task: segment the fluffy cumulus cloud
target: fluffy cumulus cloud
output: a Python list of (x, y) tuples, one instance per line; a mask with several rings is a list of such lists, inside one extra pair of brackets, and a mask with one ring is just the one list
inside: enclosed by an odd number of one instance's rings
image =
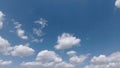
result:
[(70, 63), (74, 65), (77, 65), (82, 63), (86, 60), (88, 56), (86, 55), (82, 55), (78, 56), (74, 56), (69, 59)]
[(2, 29), (3, 25), (3, 19), (5, 15), (4, 15), (2, 11), (0, 11), (0, 29)]
[(57, 45), (55, 45), (55, 48), (59, 50), (62, 49), (67, 49), (79, 44), (80, 44), (80, 39), (75, 37), (72, 35), (68, 33), (64, 33), (60, 36), (58, 36)]
[(10, 46), (10, 43), (8, 42), (9, 41), (0, 36), (0, 52), (5, 55), (9, 55), (21, 57), (29, 56), (33, 55), (35, 51), (33, 51), (35, 50), (27, 46), (22, 45), (12, 46), (14, 47)]
[(12, 56), (16, 56), (21, 57), (29, 56), (33, 55), (35, 51), (33, 51), (35, 50), (27, 46), (21, 45), (17, 45), (19, 46), (14, 46), (12, 51), (11, 52)]
[[(57, 55), (54, 51), (43, 50), (39, 52), (35, 60), (36, 61), (30, 62), (23, 62), (21, 65), (24, 67), (28, 67), (29, 68), (33, 67), (34, 68), (39, 66), (44, 67), (51, 68), (49, 67), (54, 67), (55, 64), (61, 62), (62, 62), (62, 58)], [(32, 65), (32, 63), (33, 63), (33, 64)]]
[(76, 65), (78, 65), (82, 63), (88, 58), (88, 54), (86, 55), (78, 55), (80, 56), (76, 55), (77, 53), (78, 52), (71, 50), (73, 51), (68, 51), (67, 54), (68, 55), (70, 56), (69, 61), (69, 63), (75, 66)]
[(76, 55), (69, 58), (69, 62), (62, 61), (64, 60), (57, 54), (53, 51), (45, 50), (43, 50), (39, 52), (35, 60), (36, 61), (29, 62), (25, 62), (21, 63), (21, 66), (27, 68), (40, 68), (38, 67), (47, 68), (75, 68), (76, 66), (77, 65), (83, 63), (87, 57), (86, 55), (82, 55), (78, 56)]
[(75, 66), (73, 64), (64, 62), (62, 62), (57, 64), (56, 64), (55, 68), (75, 68)]
[(97, 57), (95, 55), (91, 60), (91, 61), (90, 65), (85, 66), (85, 68), (119, 68), (120, 66), (120, 52), (116, 52), (112, 54), (107, 56), (105, 55), (101, 55)]
[(9, 65), (12, 64), (12, 61), (8, 61), (0, 60), (0, 67), (3, 66)]
[(118, 8), (120, 8), (120, 0), (116, 0), (115, 2), (115, 6)]
[(53, 51), (44, 50), (40, 52), (39, 52), (36, 59), (37, 61), (48, 62), (52, 61), (57, 62), (59, 62), (63, 60)]
[(10, 43), (8, 42), (9, 41), (0, 36), (0, 52), (5, 55), (8, 55), (10, 50), (11, 50)]
[(21, 24), (17, 22), (14, 22), (17, 34), (20, 38), (25, 40), (29, 38), (27, 37), (29, 36), (25, 35), (25, 31), (21, 28)]

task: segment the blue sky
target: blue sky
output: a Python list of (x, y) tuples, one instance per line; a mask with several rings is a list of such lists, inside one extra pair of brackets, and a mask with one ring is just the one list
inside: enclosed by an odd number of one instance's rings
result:
[(120, 62), (120, 61), (115, 59), (120, 58), (120, 30), (119, 32), (120, 26), (120, 18), (120, 0), (36, 0), (34, 1), (30, 0), (31, 1), (23, 0), (14, 0), (10, 1), (6, 0), (0, 0), (0, 68), (10, 68), (8, 67), (15, 68), (63, 68), (119, 68)]

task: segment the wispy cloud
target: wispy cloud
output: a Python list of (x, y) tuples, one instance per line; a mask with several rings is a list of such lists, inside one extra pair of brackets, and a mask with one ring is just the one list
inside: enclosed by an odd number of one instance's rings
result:
[(18, 22), (14, 22), (17, 34), (21, 39), (26, 40), (29, 38), (27, 37), (29, 36), (25, 35), (25, 30), (24, 30), (20, 27), (23, 25)]
[(0, 12), (0, 29), (4, 28), (3, 27), (3, 22), (5, 14), (1, 11)]
[(47, 23), (48, 21), (42, 18), (41, 18), (38, 20), (34, 22), (40, 25), (40, 29), (42, 29), (46, 27), (47, 25)]
[(40, 38), (45, 35), (45, 34), (43, 30), (47, 25), (47, 23), (48, 21), (42, 18), (40, 18), (40, 19), (35, 21), (34, 23), (40, 27), (34, 27), (33, 29), (33, 33), (36, 37), (37, 35), (37, 38), (33, 38), (32, 42), (40, 43), (43, 42), (43, 38)]

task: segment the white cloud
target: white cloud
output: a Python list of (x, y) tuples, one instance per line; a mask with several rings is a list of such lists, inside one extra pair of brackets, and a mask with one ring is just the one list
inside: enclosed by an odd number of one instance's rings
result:
[(18, 22), (14, 22), (15, 26), (15, 27), (17, 31), (16, 31), (18, 36), (22, 39), (24, 39), (24, 40), (28, 39), (28, 36), (25, 35), (25, 31), (20, 27), (23, 26), (19, 23)]
[(37, 56), (36, 59), (37, 61), (46, 62), (54, 61), (55, 62), (61, 62), (62, 60), (54, 51), (42, 50), (44, 51), (40, 51)]
[(0, 36), (0, 52), (5, 55), (10, 55), (11, 53), (12, 56), (16, 56), (21, 57), (33, 55), (34, 51), (35, 53), (34, 49), (33, 49), (27, 46), (30, 44), (26, 44), (26, 46), (21, 45), (15, 46), (14, 47), (10, 46), (10, 42), (9, 44), (8, 40), (5, 39)]
[(73, 51), (68, 51), (67, 54), (68, 55), (70, 56), (69, 61), (69, 63), (73, 64), (75, 66), (80, 64), (84, 62), (88, 57), (88, 55), (83, 55), (77, 56), (77, 54), (76, 56), (77, 52), (72, 50)]
[(44, 34), (42, 30), (43, 29), (39, 29), (35, 28), (33, 29), (33, 33), (37, 35), (39, 37), (43, 36)]
[(72, 64), (64, 62), (62, 62), (57, 64), (56, 64), (55, 68), (74, 68), (76, 67)]
[(20, 64), (22, 65), (20, 66), (27, 68), (36, 68), (42, 65), (41, 64), (40, 62), (24, 62)]
[(47, 24), (47, 21), (45, 19), (41, 18), (38, 20), (34, 22), (40, 25), (40, 27), (39, 28), (35, 28), (33, 29), (33, 33), (40, 37), (44, 35), (43, 30), (42, 32), (43, 28), (45, 28)]
[(41, 68), (39, 67), (46, 68), (54, 68), (55, 64), (54, 62), (50, 62), (42, 63), (39, 61), (33, 61), (31, 62), (22, 62), (20, 65), (25, 68)]
[(72, 56), (69, 60), (71, 64), (76, 65), (83, 63), (88, 57), (87, 55), (82, 55), (78, 56)]
[(90, 65), (85, 66), (85, 68), (119, 68), (120, 66), (120, 52), (116, 52), (112, 54), (107, 56), (105, 55), (101, 55), (97, 57), (95, 55), (91, 60), (91, 61)]
[(67, 55), (71, 56), (75, 56), (76, 55), (76, 51), (69, 51), (68, 50)]
[(43, 39), (33, 39), (32, 42), (39, 43), (43, 42)]
[(12, 64), (12, 61), (6, 61), (0, 60), (0, 67), (3, 66), (9, 65)]
[(116, 0), (115, 2), (115, 6), (118, 8), (120, 8), (120, 0)]
[(10, 43), (8, 42), (9, 41), (0, 36), (0, 52), (5, 55), (8, 55), (10, 50), (11, 50)]
[(29, 56), (33, 55), (35, 51), (33, 51), (35, 50), (27, 46), (19, 45), (18, 46), (14, 46), (13, 49), (12, 53), (11, 51), (12, 56), (16, 56), (21, 57)]
[(45, 68), (43, 67), (48, 68), (54, 68), (55, 63), (54, 62), (50, 62), (42, 63), (39, 61), (34, 61), (30, 62), (23, 62), (20, 64), (22, 67), (29, 68), (41, 68), (39, 67)]
[(0, 11), (0, 29), (2, 29), (3, 25), (3, 19), (5, 15), (4, 15), (2, 11)]
[[(34, 23), (40, 26), (37, 28), (37, 27), (33, 28), (33, 33), (37, 38), (34, 38), (32, 39), (32, 42), (40, 43), (43, 42), (43, 39), (40, 39), (43, 36), (46, 34), (43, 32), (43, 30), (47, 26), (47, 20), (44, 19), (43, 18), (40, 18), (39, 20), (35, 21)], [(38, 38), (39, 38), (39, 39)], [(40, 40), (39, 40), (40, 39)]]
[(26, 37), (25, 35), (25, 31), (21, 29), (17, 29), (17, 33), (20, 38), (23, 39), (28, 39), (27, 35)]
[(62, 49), (67, 49), (79, 44), (80, 44), (80, 39), (75, 37), (72, 35), (68, 33), (64, 33), (60, 36), (58, 36), (57, 45), (55, 45), (55, 48), (59, 50)]
[(76, 55), (69, 58), (69, 62), (62, 61), (64, 60), (57, 54), (53, 51), (45, 50), (43, 50), (39, 52), (37, 56), (35, 61), (29, 62), (25, 62), (21, 63), (21, 66), (27, 68), (35, 68), (39, 67), (46, 68), (75, 68), (76, 66), (77, 65), (78, 65), (84, 62), (85, 60), (88, 56), (87, 55), (83, 55), (77, 56)]
[(42, 67), (49, 68), (54, 68), (54, 67), (56, 63), (54, 62), (50, 62), (42, 64)]
[(41, 26), (41, 29), (45, 28), (47, 24), (47, 20), (46, 20), (42, 18), (41, 18), (38, 20), (34, 22), (37, 23)]
[(21, 28), (22, 24), (21, 24), (18, 22), (14, 22), (15, 28), (17, 29)]
[(62, 58), (61, 58), (53, 51), (43, 50), (39, 52), (37, 56), (35, 61), (31, 62), (24, 62), (20, 65), (23, 67), (34, 68), (39, 66), (40, 68), (40, 66), (43, 67), (47, 68), (45, 67), (50, 68), (54, 68), (54, 66), (58, 63), (62, 62)]

